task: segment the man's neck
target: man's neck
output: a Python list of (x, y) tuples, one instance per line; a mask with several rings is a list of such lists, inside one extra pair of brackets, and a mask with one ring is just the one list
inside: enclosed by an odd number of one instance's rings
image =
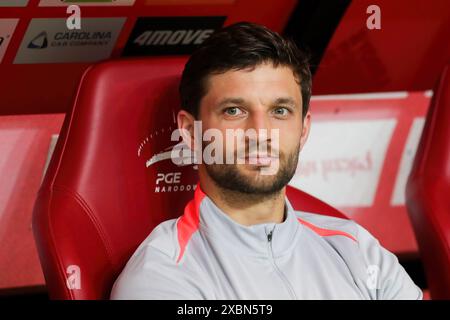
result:
[(199, 174), (201, 188), (215, 204), (220, 209), (236, 222), (247, 226), (264, 223), (280, 223), (284, 221), (285, 217), (285, 188), (274, 194), (270, 195), (248, 194), (221, 188), (206, 174)]

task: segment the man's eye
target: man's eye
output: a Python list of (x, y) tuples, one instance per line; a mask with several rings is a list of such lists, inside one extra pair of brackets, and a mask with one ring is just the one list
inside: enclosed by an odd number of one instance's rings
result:
[(229, 107), (224, 110), (225, 114), (232, 116), (234, 116), (242, 114), (242, 111), (237, 107)]
[(287, 108), (283, 107), (279, 107), (275, 109), (274, 112), (276, 115), (283, 116), (287, 115), (289, 112), (289, 110)]

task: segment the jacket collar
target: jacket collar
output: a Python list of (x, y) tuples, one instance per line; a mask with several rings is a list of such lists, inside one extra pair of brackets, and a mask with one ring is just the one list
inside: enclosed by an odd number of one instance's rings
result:
[[(295, 241), (297, 234), (302, 229), (297, 216), (289, 200), (285, 196), (285, 218), (283, 222), (279, 223), (264, 223), (247, 226), (240, 224), (234, 220), (227, 214), (217, 207), (215, 203), (206, 195), (198, 184), (195, 191), (196, 195), (195, 199), (201, 199), (199, 205), (200, 217), (200, 231), (216, 245), (225, 247), (239, 253), (259, 257), (268, 257), (271, 255), (276, 258), (289, 252), (295, 245)], [(268, 234), (272, 231), (270, 243)]]

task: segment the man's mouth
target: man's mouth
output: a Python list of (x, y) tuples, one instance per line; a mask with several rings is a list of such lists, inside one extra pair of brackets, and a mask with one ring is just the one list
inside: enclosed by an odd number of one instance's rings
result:
[(262, 155), (255, 154), (251, 155), (248, 155), (240, 159), (244, 159), (246, 164), (248, 163), (248, 164), (260, 166), (268, 166), (272, 164), (274, 162), (279, 160), (279, 158), (274, 156), (266, 155), (268, 154)]

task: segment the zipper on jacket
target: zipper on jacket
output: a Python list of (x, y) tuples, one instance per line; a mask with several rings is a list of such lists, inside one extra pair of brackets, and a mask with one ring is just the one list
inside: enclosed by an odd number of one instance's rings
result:
[(292, 298), (296, 300), (297, 298), (295, 293), (292, 287), (289, 282), (281, 271), (277, 265), (273, 256), (272, 241), (273, 235), (273, 228), (267, 235), (267, 236), (270, 258), (274, 267), (276, 271), (277, 272), (287, 288)]

